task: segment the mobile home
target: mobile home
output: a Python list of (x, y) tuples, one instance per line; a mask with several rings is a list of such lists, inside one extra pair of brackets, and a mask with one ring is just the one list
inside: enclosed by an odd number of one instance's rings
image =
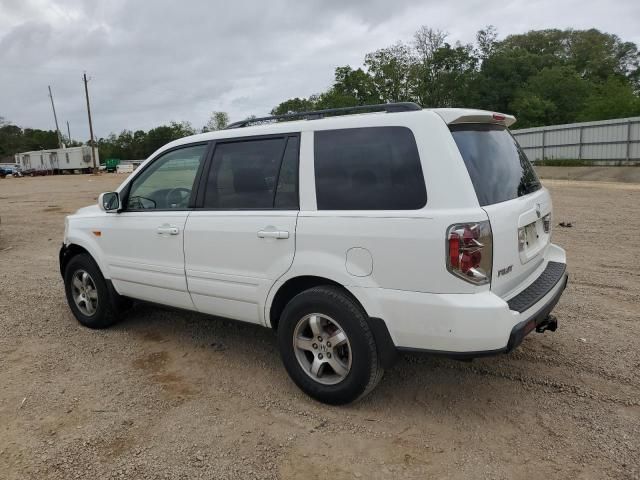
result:
[[(54, 174), (61, 173), (66, 171), (71, 172), (76, 170), (85, 171), (89, 171), (93, 166), (90, 146), (82, 146), (57, 149), (51, 149), (19, 153), (15, 155), (15, 162), (20, 165), (24, 174)], [(99, 166), (99, 158), (98, 151), (96, 148), (96, 166)]]

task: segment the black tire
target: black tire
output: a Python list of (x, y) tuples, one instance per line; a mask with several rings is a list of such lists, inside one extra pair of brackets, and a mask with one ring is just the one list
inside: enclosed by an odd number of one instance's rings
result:
[[(358, 303), (337, 286), (318, 286), (305, 291), (294, 297), (286, 306), (281, 316), (278, 326), (278, 340), (281, 357), (288, 374), (298, 387), (310, 396), (324, 403), (337, 405), (349, 403), (361, 398), (370, 392), (382, 378), (384, 371), (379, 362), (374, 336), (370, 329), (367, 316)], [(297, 325), (308, 315), (317, 314), (327, 316), (336, 321), (346, 335), (349, 344), (351, 361), (350, 368), (344, 378), (337, 383), (328, 385), (316, 380), (303, 368), (293, 344)], [(318, 354), (310, 350), (309, 357), (315, 359)]]
[[(78, 321), (85, 326), (94, 329), (105, 329), (118, 321), (119, 305), (122, 301), (121, 297), (116, 297), (110, 292), (106, 282), (97, 265), (91, 256), (87, 254), (78, 254), (70, 259), (65, 269), (64, 279), (67, 301), (71, 310)], [(89, 315), (80, 308), (75, 302), (72, 284), (74, 275), (80, 272), (85, 272), (89, 275), (97, 293), (97, 304), (93, 313)]]

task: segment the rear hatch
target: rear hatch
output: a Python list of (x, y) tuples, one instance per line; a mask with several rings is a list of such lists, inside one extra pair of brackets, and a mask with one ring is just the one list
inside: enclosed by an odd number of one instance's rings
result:
[(518, 144), (505, 125), (492, 123), (463, 123), (448, 126), (463, 158), (481, 206), (487, 214), (491, 225), (493, 244), (493, 265), (491, 279), (491, 290), (502, 297), (510, 296), (543, 264), (547, 248), (550, 242), (550, 216), (552, 208), (550, 196), (547, 190), (543, 188), (532, 166)]

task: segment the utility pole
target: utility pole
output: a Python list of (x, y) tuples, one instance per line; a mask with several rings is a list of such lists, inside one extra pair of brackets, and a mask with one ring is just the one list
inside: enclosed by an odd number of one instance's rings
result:
[(58, 124), (57, 117), (55, 109), (54, 102), (50, 86), (48, 86), (49, 94), (49, 95), (51, 102), (54, 118), (56, 127), (56, 131), (58, 140), (58, 144), (59, 148), (62, 148), (62, 139)]
[(83, 75), (86, 99), (88, 115), (90, 134), (91, 150), (92, 154), (93, 172), (95, 174), (97, 174), (97, 170), (95, 154), (95, 145), (93, 131), (91, 114), (89, 98), (88, 89), (87, 83), (88, 83), (86, 72)]
[(69, 142), (71, 142), (71, 138), (70, 131), (69, 123), (70, 122), (66, 121), (67, 126), (68, 138)]

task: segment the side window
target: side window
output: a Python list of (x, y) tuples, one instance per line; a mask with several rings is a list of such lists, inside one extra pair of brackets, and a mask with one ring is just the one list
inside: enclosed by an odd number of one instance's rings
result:
[(206, 152), (207, 145), (196, 145), (172, 151), (158, 158), (138, 176), (134, 179), (127, 200), (126, 210), (156, 210), (187, 209), (196, 174)]
[(422, 208), (426, 203), (426, 188), (415, 139), (411, 130), (405, 127), (371, 127), (338, 130), (318, 131), (314, 132), (316, 191), (318, 210), (409, 210)]
[(279, 174), (274, 206), (277, 209), (288, 209), (295, 210), (299, 209), (298, 179), (299, 151), (299, 137), (289, 137), (287, 143)]
[[(275, 202), (279, 204), (278, 208), (297, 208), (297, 143), (293, 144), (285, 149), (287, 137), (219, 143), (216, 146), (212, 166), (209, 173), (203, 207), (213, 209), (273, 209)], [(282, 172), (281, 163), (286, 164), (286, 172)], [(297, 138), (289, 137), (289, 143), (293, 139), (297, 142)], [(276, 190), (280, 192), (276, 196)]]

